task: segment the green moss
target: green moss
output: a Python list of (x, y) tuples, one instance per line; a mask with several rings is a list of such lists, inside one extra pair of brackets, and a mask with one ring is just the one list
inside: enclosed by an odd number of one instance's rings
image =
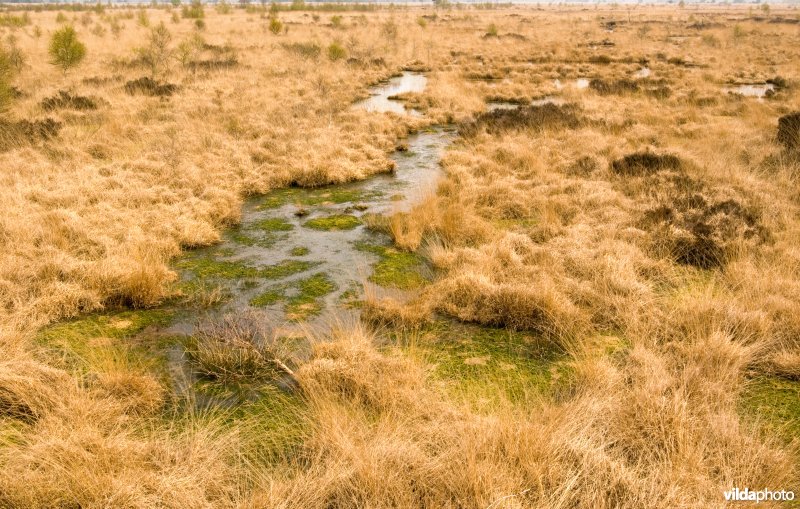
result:
[(329, 231), (336, 230), (349, 230), (354, 228), (361, 224), (360, 219), (354, 216), (346, 214), (336, 214), (333, 215), (312, 219), (304, 223), (304, 226), (312, 229)]
[(272, 247), (275, 243), (285, 237), (284, 232), (289, 231), (295, 227), (292, 224), (281, 218), (265, 218), (254, 223), (244, 228), (234, 228), (229, 235), (230, 239), (239, 244), (250, 246), (258, 246), (268, 248)]
[(771, 376), (753, 380), (749, 382), (742, 396), (741, 409), (743, 414), (760, 423), (767, 432), (775, 433), (782, 437), (788, 442), (800, 435), (800, 382)]
[(359, 300), (360, 294), (359, 290), (355, 286), (351, 286), (338, 297), (343, 306), (350, 308), (359, 308), (363, 305), (363, 301)]
[(196, 278), (191, 280), (178, 282), (175, 286), (182, 296), (180, 300), (187, 305), (199, 306), (218, 305), (231, 299), (232, 296), (231, 289), (219, 283)]
[(230, 239), (239, 244), (246, 246), (258, 246), (266, 248), (270, 248), (277, 242), (278, 238), (273, 235), (251, 235), (242, 230), (235, 230), (230, 233)]
[(256, 296), (249, 301), (250, 305), (257, 307), (265, 307), (277, 303), (285, 298), (284, 292), (278, 288), (272, 288)]
[(425, 329), (418, 337), (403, 341), (406, 350), (414, 355), (418, 355), (435, 367), (433, 375), (444, 383), (452, 397), (468, 402), (478, 408), (490, 409), (496, 403), (501, 400), (522, 404), (543, 396), (555, 398), (569, 390), (573, 379), (572, 369), (567, 356), (553, 345), (538, 337), (506, 330), (439, 321)]
[(186, 406), (185, 418), (177, 422), (173, 421), (174, 425), (196, 426), (198, 419), (206, 420), (210, 429), (221, 426), (230, 426), (238, 430), (239, 450), (243, 460), (252, 465), (260, 465), (266, 468), (274, 467), (275, 463), (296, 456), (309, 429), (309, 421), (306, 402), (300, 395), (282, 390), (272, 385), (266, 385), (239, 387), (221, 387), (217, 384), (196, 384), (195, 391), (199, 396), (194, 398), (195, 402), (204, 401), (213, 401), (203, 411), (198, 413), (194, 404)]
[(276, 279), (284, 277), (307, 270), (314, 265), (310, 262), (294, 260), (285, 260), (275, 265), (255, 267), (239, 261), (229, 261), (217, 260), (206, 256), (184, 259), (177, 263), (178, 268), (190, 271), (200, 278), (244, 279), (249, 278)]
[(263, 278), (270, 279), (277, 279), (308, 270), (316, 264), (307, 261), (291, 260), (285, 260), (274, 265), (261, 267), (258, 272), (258, 275)]
[(251, 226), (260, 230), (272, 232), (285, 231), (291, 231), (294, 227), (292, 224), (281, 218), (267, 218), (258, 221)]
[(319, 299), (336, 290), (336, 286), (325, 273), (318, 273), (308, 278), (301, 280), (298, 285), (299, 293), (289, 299), (286, 310), (287, 314), (294, 319), (300, 319), (320, 313), (322, 307)]
[(310, 253), (310, 252), (309, 248), (300, 246), (301, 247), (294, 247), (289, 253), (293, 256), (304, 256)]
[(375, 264), (372, 275), (370, 275), (369, 280), (381, 286), (403, 289), (413, 289), (424, 285), (428, 280), (423, 274), (425, 264), (422, 258), (415, 253), (400, 251), (392, 247), (373, 244), (360, 242), (355, 245), (359, 250), (379, 255), (379, 261)]
[(56, 342), (79, 343), (90, 337), (123, 338), (132, 336), (151, 326), (166, 326), (175, 314), (173, 310), (153, 309), (151, 310), (135, 310), (98, 314), (93, 314), (73, 320), (57, 323), (43, 328), (36, 337), (43, 342)]
[(353, 187), (341, 186), (341, 185), (313, 189), (293, 188), (288, 188), (274, 191), (265, 196), (259, 208), (277, 208), (291, 203), (308, 206), (319, 205), (325, 203), (333, 203), (338, 204), (352, 202), (365, 201), (380, 196), (381, 193), (376, 191), (370, 192), (366, 192), (360, 189)]
[(215, 259), (210, 256), (193, 256), (177, 262), (176, 266), (181, 269), (190, 271), (196, 276), (200, 278), (207, 278), (212, 277), (228, 279), (237, 279), (258, 277), (259, 273), (258, 268), (250, 266), (240, 261), (224, 261)]
[(259, 307), (271, 305), (281, 301), (286, 301), (285, 311), (290, 319), (299, 320), (319, 313), (322, 309), (322, 305), (319, 301), (320, 298), (336, 290), (336, 286), (325, 273), (318, 273), (310, 277), (274, 286), (250, 300), (250, 304)]
[(148, 366), (154, 369), (163, 367), (164, 360), (161, 354), (169, 338), (163, 337), (154, 338), (150, 337), (135, 341), (131, 339), (150, 327), (163, 327), (169, 324), (175, 315), (173, 310), (156, 309), (154, 310), (131, 310), (92, 314), (76, 319), (50, 325), (40, 330), (36, 338), (39, 343), (48, 348), (63, 367), (79, 373), (95, 370), (101, 370), (110, 365)]

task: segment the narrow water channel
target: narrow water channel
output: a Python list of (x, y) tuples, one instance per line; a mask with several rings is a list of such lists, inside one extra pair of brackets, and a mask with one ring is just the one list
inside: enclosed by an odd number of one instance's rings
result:
[[(338, 320), (357, 319), (366, 288), (377, 296), (388, 294), (402, 297), (424, 282), (428, 275), (427, 265), (413, 253), (402, 253), (394, 249), (390, 237), (368, 226), (376, 218), (408, 210), (428, 193), (432, 193), (442, 173), (439, 162), (443, 151), (455, 137), (455, 129), (447, 127), (433, 127), (411, 135), (403, 149), (392, 154), (396, 170), (356, 182), (313, 189), (289, 188), (250, 198), (244, 204), (241, 224), (223, 233), (222, 243), (191, 251), (177, 263), (181, 284), (188, 288), (212, 285), (225, 296), (221, 303), (208, 309), (183, 313), (163, 332), (190, 336), (199, 321), (231, 313), (257, 310), (282, 337), (301, 337), (309, 330), (324, 330)], [(370, 89), (371, 97), (352, 106), (376, 113), (416, 114), (393, 97), (399, 94), (423, 91), (427, 80), (424, 75), (408, 72)], [(177, 344), (169, 350), (169, 368), (175, 392), (192, 398), (198, 406), (235, 405), (245, 394), (220, 396), (196, 390), (199, 378), (188, 361), (183, 347)], [(405, 273), (399, 280), (397, 273)]]
[[(241, 224), (225, 232), (221, 244), (192, 251), (178, 263), (182, 284), (188, 286), (212, 283), (225, 294), (227, 300), (206, 314), (217, 315), (254, 308), (260, 310), (274, 323), (288, 330), (329, 323), (334, 316), (358, 315), (357, 303), (362, 298), (365, 285), (378, 294), (402, 294), (409, 289), (407, 284), (397, 284), (389, 278), (374, 277), (375, 266), (399, 263), (407, 268), (415, 262), (414, 255), (395, 251), (388, 236), (368, 227), (374, 217), (408, 210), (425, 195), (435, 191), (435, 184), (441, 173), (439, 162), (443, 151), (455, 136), (453, 128), (435, 127), (411, 135), (402, 151), (396, 151), (391, 157), (395, 163), (394, 173), (376, 175), (362, 181), (313, 189), (290, 188), (251, 198), (244, 204)], [(396, 94), (423, 91), (426, 81), (425, 75), (408, 72), (370, 89), (371, 97), (354, 105), (377, 114), (381, 112), (407, 113), (402, 102), (391, 99)], [(184, 316), (172, 325), (170, 332), (190, 334), (199, 316)], [(426, 267), (420, 262), (415, 269), (422, 280), (426, 277)]]

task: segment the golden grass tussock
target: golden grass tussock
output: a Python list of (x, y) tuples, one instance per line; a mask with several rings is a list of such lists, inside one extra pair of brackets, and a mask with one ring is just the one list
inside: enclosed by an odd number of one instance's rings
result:
[[(734, 394), (719, 398), (714, 383), (723, 383), (746, 362), (747, 352), (732, 353), (727, 337), (698, 339), (685, 366), (674, 354), (640, 345), (633, 348), (628, 360), (618, 366), (601, 359), (583, 364), (579, 393), (563, 406), (545, 406), (532, 413), (508, 406), (497, 407), (491, 415), (478, 415), (440, 400), (425, 381), (425, 373), (407, 361), (377, 353), (362, 331), (351, 331), (352, 336), (316, 349), (312, 360), (297, 373), (302, 385), (310, 391), (314, 426), (302, 454), (313, 460), (299, 478), (272, 486), (269, 496), (257, 497), (262, 503), (299, 507), (333, 505), (367, 505), (376, 500), (405, 507), (485, 507), (512, 502), (511, 507), (567, 507), (576, 503), (588, 507), (670, 507), (688, 500), (713, 500), (720, 482), (782, 483), (790, 479), (791, 457), (749, 436), (736, 419)], [(748, 452), (733, 456), (725, 452), (731, 447)]]
[[(800, 110), (796, 14), (782, 5), (769, 6), (760, 17), (739, 6), (495, 6), (312, 6), (194, 5), (175, 8), (9, 9), (0, 14), (0, 204), (0, 507), (593, 508), (729, 508), (722, 493), (733, 488), (800, 490), (797, 390), (800, 366), (800, 237), (796, 111)], [(287, 186), (314, 187), (351, 182), (394, 170), (391, 154), (409, 133), (445, 123), (455, 124), (454, 140), (440, 159), (444, 177), (410, 209), (363, 223), (392, 237), (398, 254), (431, 263), (433, 276), (412, 293), (365, 292), (358, 323), (332, 327), (323, 334), (266, 326), (266, 315), (223, 314), (216, 307), (228, 296), (211, 282), (194, 293), (170, 264), (184, 250), (219, 243), (224, 229), (241, 222), (243, 198)], [(369, 112), (351, 108), (373, 85), (405, 69), (426, 72), (427, 88), (398, 98), (421, 116)], [(65, 23), (74, 26), (88, 53), (79, 66), (57, 68), (49, 63), (46, 40)], [(186, 309), (205, 317), (184, 336), (164, 324)], [(754, 83), (773, 86), (762, 98), (737, 95), (737, 87)], [(118, 312), (134, 319), (108, 322)]]

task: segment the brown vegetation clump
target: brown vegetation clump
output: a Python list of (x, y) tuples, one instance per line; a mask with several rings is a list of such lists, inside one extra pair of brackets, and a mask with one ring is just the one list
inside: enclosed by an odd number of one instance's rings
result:
[(203, 376), (223, 381), (274, 379), (286, 375), (293, 375), (286, 363), (291, 361), (293, 354), (289, 346), (270, 329), (264, 317), (254, 312), (245, 313), (228, 314), (217, 320), (211, 319), (199, 324), (187, 346), (187, 352), (196, 368)]
[(622, 94), (636, 92), (640, 89), (640, 85), (635, 81), (627, 79), (622, 79), (614, 81), (608, 81), (596, 78), (590, 81), (589, 87), (601, 95)]
[(771, 359), (771, 370), (777, 375), (792, 380), (800, 380), (800, 352), (789, 350), (780, 350), (773, 355)]
[(101, 397), (109, 398), (121, 406), (122, 411), (133, 414), (150, 415), (156, 412), (163, 406), (165, 398), (164, 389), (158, 381), (150, 374), (126, 369), (122, 370), (99, 373), (94, 381), (93, 387)]
[(800, 112), (793, 112), (779, 118), (778, 125), (777, 139), (779, 143), (783, 145), (786, 150), (793, 151), (800, 149)]
[(668, 170), (677, 171), (682, 169), (683, 163), (678, 157), (671, 154), (665, 154), (661, 155), (648, 152), (638, 152), (629, 154), (620, 159), (613, 161), (610, 166), (611, 170), (617, 174), (627, 176), (642, 176), (651, 175), (660, 171)]
[(93, 110), (98, 109), (98, 101), (91, 97), (75, 95), (61, 89), (56, 95), (46, 98), (41, 101), (41, 107), (46, 111), (50, 111), (58, 109)]
[(21, 356), (16, 355), (5, 359), (0, 364), (0, 417), (28, 420), (35, 420), (45, 415), (58, 404), (59, 399), (64, 396), (60, 393), (60, 387), (68, 381), (65, 373)]
[(362, 304), (360, 317), (364, 322), (376, 327), (404, 331), (417, 329), (431, 322), (431, 310), (426, 302), (421, 302), (417, 304), (409, 303), (403, 303), (391, 298), (367, 298)]
[(332, 396), (334, 399), (369, 408), (385, 409), (413, 406), (417, 401), (419, 391), (424, 387), (425, 377), (419, 368), (408, 359), (381, 354), (374, 348), (372, 334), (358, 327), (354, 329), (333, 331), (333, 340), (315, 343), (311, 357), (297, 372), (297, 378), (306, 393), (313, 398)]
[(659, 249), (666, 251), (676, 262), (707, 269), (724, 265), (733, 252), (741, 243), (766, 241), (769, 237), (760, 220), (760, 213), (733, 199), (719, 201), (711, 200), (700, 194), (680, 196), (669, 196), (665, 203), (646, 212), (643, 223), (653, 237), (653, 241)]
[(57, 136), (62, 127), (62, 123), (50, 118), (46, 118), (39, 120), (23, 120), (15, 121), (4, 119), (0, 119), (0, 150), (8, 150), (13, 147), (22, 144), (28, 144), (50, 139)]
[(460, 126), (459, 133), (464, 137), (471, 137), (482, 131), (494, 134), (504, 131), (518, 129), (530, 129), (539, 130), (543, 129), (576, 128), (581, 124), (578, 114), (578, 108), (574, 105), (558, 105), (550, 103), (540, 105), (521, 106), (513, 109), (500, 109), (482, 113), (472, 122)]
[(126, 82), (124, 88), (127, 93), (133, 95), (138, 93), (151, 96), (163, 97), (173, 95), (178, 89), (177, 85), (169, 83), (164, 83), (153, 79), (153, 78), (145, 76), (137, 79)]

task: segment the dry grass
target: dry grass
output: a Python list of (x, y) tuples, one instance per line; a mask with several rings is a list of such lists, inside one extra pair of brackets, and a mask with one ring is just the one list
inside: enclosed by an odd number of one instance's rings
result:
[[(286, 32), (270, 33), (267, 12), (206, 8), (203, 30), (169, 9), (38, 12), (0, 24), (27, 59), (11, 84), (21, 92), (0, 122), (0, 239), (0, 507), (459, 507), (622, 508), (727, 507), (721, 492), (735, 487), (799, 489), (797, 439), (773, 433), (796, 422), (765, 422), (743, 410), (743, 394), (759, 379), (797, 380), (800, 345), (800, 199), (791, 112), (800, 109), (797, 26), (779, 21), (797, 13), (773, 5), (772, 24), (750, 18), (745, 9), (731, 6), (598, 8), (412, 9), (359, 12), (280, 12)], [(175, 292), (169, 261), (185, 248), (215, 243), (222, 228), (238, 222), (243, 196), (293, 184), (309, 186), (358, 180), (392, 167), (388, 155), (408, 132), (434, 122), (456, 122), (462, 134), (442, 160), (446, 175), (433, 196), (380, 224), (403, 250), (420, 250), (436, 267), (436, 279), (406, 304), (370, 298), (363, 317), (391, 332), (419, 331), (438, 313), (452, 319), (522, 331), (565, 355), (573, 381), (564, 395), (532, 390), (514, 401), (499, 396), (474, 407), (453, 397), (434, 366), (361, 326), (333, 329), (294, 372), (298, 394), (271, 396), (229, 411), (198, 413), (174, 394), (160, 367), (97, 349), (75, 370), (31, 336), (45, 323), (112, 306), (151, 308)], [(270, 335), (234, 319), (200, 330), (193, 352), (196, 363), (220, 379), (275, 375)], [(348, 107), (372, 84), (404, 67), (431, 69), (428, 90), (405, 97), (426, 119), (371, 114)], [(58, 13), (72, 20), (89, 49), (85, 64), (65, 75), (47, 63), (45, 38), (59, 25)], [(167, 24), (176, 58), (151, 82), (136, 53), (151, 31), (140, 24)], [(776, 96), (761, 101), (721, 93), (726, 84), (776, 78), (784, 80)], [(556, 95), (564, 103), (485, 113), (485, 99), (522, 102)], [(645, 81), (633, 76), (645, 59), (654, 75)], [(342, 60), (327, 57), (332, 43), (347, 54)], [(577, 88), (576, 78), (592, 79), (588, 89)], [(200, 303), (218, 302), (212, 290)]]

